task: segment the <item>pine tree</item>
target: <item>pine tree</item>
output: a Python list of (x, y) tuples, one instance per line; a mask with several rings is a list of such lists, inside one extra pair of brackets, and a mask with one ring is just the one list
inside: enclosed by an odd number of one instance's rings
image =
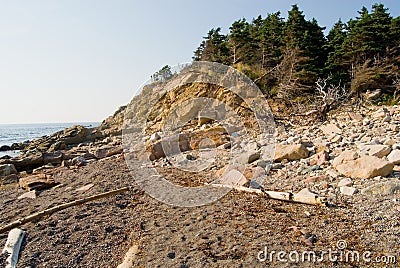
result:
[(206, 37), (203, 37), (203, 41), (195, 52), (193, 59), (198, 60), (216, 62), (227, 64), (229, 64), (229, 49), (228, 45), (227, 36), (220, 34), (221, 28), (217, 27), (216, 29), (211, 29), (208, 33)]
[(268, 68), (272, 68), (277, 65), (280, 61), (282, 56), (283, 38), (283, 30), (284, 24), (283, 19), (280, 15), (280, 11), (272, 14), (268, 14), (263, 23), (260, 34), (260, 49), (259, 53), (260, 57), (259, 62), (260, 60), (261, 69)]
[(300, 62), (296, 69), (298, 73), (297, 75), (303, 88), (306, 88), (314, 84), (319, 75), (320, 75), (326, 59), (326, 54), (324, 48), (326, 41), (323, 32), (324, 28), (320, 27), (315, 19), (311, 21), (307, 21), (302, 11), (300, 11), (297, 5), (293, 5), (291, 11), (289, 11), (289, 15), (284, 28), (284, 39), (287, 49), (294, 49), (298, 47), (300, 50), (300, 55), (304, 60)]
[(235, 21), (230, 28), (230, 33), (228, 36), (229, 42), (229, 46), (231, 51), (232, 59), (232, 64), (236, 64), (240, 61), (243, 61), (248, 51), (246, 51), (246, 47), (248, 47), (251, 42), (250, 43), (249, 23), (245, 20), (247, 19), (240, 19), (242, 20)]
[(342, 60), (344, 52), (343, 51), (343, 45), (347, 35), (346, 25), (340, 19), (333, 27), (329, 32), (327, 36), (327, 43), (325, 47), (327, 55), (327, 59), (325, 65), (324, 76), (331, 76), (331, 83), (338, 84), (348, 82), (350, 78), (347, 71), (348, 71)]

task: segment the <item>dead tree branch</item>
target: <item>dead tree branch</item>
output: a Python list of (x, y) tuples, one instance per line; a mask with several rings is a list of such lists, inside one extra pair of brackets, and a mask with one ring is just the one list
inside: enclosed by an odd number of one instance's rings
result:
[(100, 194), (77, 200), (59, 205), (30, 215), (23, 218), (17, 220), (4, 226), (0, 227), (0, 234), (11, 230), (24, 224), (40, 218), (44, 216), (52, 214), (70, 207), (76, 206), (82, 204), (99, 199), (104, 198), (124, 192), (129, 190), (128, 186), (116, 190), (107, 192)]

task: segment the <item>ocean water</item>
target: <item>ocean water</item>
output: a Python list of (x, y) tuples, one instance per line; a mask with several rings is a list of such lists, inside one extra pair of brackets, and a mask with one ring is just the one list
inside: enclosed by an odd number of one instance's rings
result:
[[(46, 135), (50, 135), (58, 131), (63, 130), (74, 125), (82, 125), (88, 127), (95, 127), (99, 125), (99, 122), (80, 122), (78, 123), (55, 123), (33, 124), (0, 124), (0, 146), (4, 145), (8, 145), (10, 146), (14, 143), (24, 142), (28, 140), (30, 141), (41, 137)], [(6, 155), (15, 156), (19, 154), (19, 152), (8, 151), (6, 152), (0, 152), (0, 157)]]

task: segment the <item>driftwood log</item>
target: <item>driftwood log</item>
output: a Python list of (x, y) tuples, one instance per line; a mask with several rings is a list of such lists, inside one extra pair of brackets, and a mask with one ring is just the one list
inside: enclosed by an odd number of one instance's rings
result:
[(242, 186), (238, 186), (218, 184), (212, 184), (212, 186), (217, 187), (225, 187), (233, 189), (242, 192), (246, 192), (255, 194), (264, 195), (268, 198), (287, 202), (307, 204), (309, 205), (326, 206), (326, 200), (309, 191), (308, 189), (304, 189), (298, 193), (295, 194), (288, 192), (267, 191), (263, 189), (255, 189)]
[(124, 192), (130, 190), (127, 186), (119, 189), (92, 196), (70, 202), (55, 206), (51, 208), (38, 212), (17, 220), (1, 227), (0, 228), (0, 234), (11, 230), (20, 226), (24, 224), (40, 218), (44, 216), (49, 215), (67, 208), (75, 206), (99, 199), (104, 198)]
[(123, 262), (116, 268), (132, 268), (134, 265), (134, 260), (135, 256), (138, 252), (139, 249), (137, 245), (135, 244), (131, 246), (126, 254), (124, 259)]
[(21, 230), (22, 229), (15, 228), (10, 231), (4, 248), (2, 252), (3, 253), (8, 253), (9, 255), (7, 259), (6, 260), (6, 264), (5, 268), (15, 268), (17, 265), (19, 258), (21, 246), (24, 238), (26, 234), (25, 231)]

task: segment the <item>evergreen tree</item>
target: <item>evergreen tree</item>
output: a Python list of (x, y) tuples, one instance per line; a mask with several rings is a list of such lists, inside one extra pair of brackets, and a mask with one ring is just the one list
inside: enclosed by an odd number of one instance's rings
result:
[(349, 82), (350, 77), (349, 76), (347, 70), (342, 61), (344, 52), (343, 51), (343, 45), (347, 35), (346, 25), (340, 19), (333, 27), (329, 32), (327, 36), (327, 43), (325, 47), (327, 55), (327, 59), (325, 64), (325, 68), (324, 70), (325, 76), (331, 76), (331, 82), (335, 84)]
[(277, 65), (280, 61), (282, 56), (283, 38), (283, 29), (284, 25), (283, 19), (280, 15), (280, 11), (272, 14), (268, 14), (263, 23), (263, 26), (260, 30), (260, 49), (259, 53), (260, 57), (259, 61), (262, 69), (267, 68), (272, 68)]
[(249, 29), (250, 29), (249, 24), (246, 20), (247, 19), (240, 19), (242, 20), (235, 21), (230, 28), (230, 33), (228, 36), (231, 51), (232, 59), (232, 64), (237, 64), (238, 62), (243, 60), (247, 53), (246, 48), (248, 48), (251, 43)]
[(215, 29), (211, 29), (208, 33), (207, 37), (203, 37), (203, 41), (195, 52), (194, 60), (198, 60), (216, 62), (227, 64), (229, 64), (229, 51), (227, 39), (227, 36), (220, 33), (221, 29), (219, 27)]
[(289, 11), (289, 15), (284, 28), (284, 40), (287, 48), (292, 49), (298, 47), (300, 50), (300, 55), (304, 60), (296, 67), (300, 81), (300, 85), (303, 85), (304, 89), (314, 84), (319, 75), (322, 74), (321, 69), (322, 71), (326, 58), (326, 54), (324, 48), (326, 41), (323, 32), (324, 28), (320, 27), (315, 19), (311, 21), (307, 21), (302, 11), (300, 11), (297, 5), (293, 5), (291, 11)]

